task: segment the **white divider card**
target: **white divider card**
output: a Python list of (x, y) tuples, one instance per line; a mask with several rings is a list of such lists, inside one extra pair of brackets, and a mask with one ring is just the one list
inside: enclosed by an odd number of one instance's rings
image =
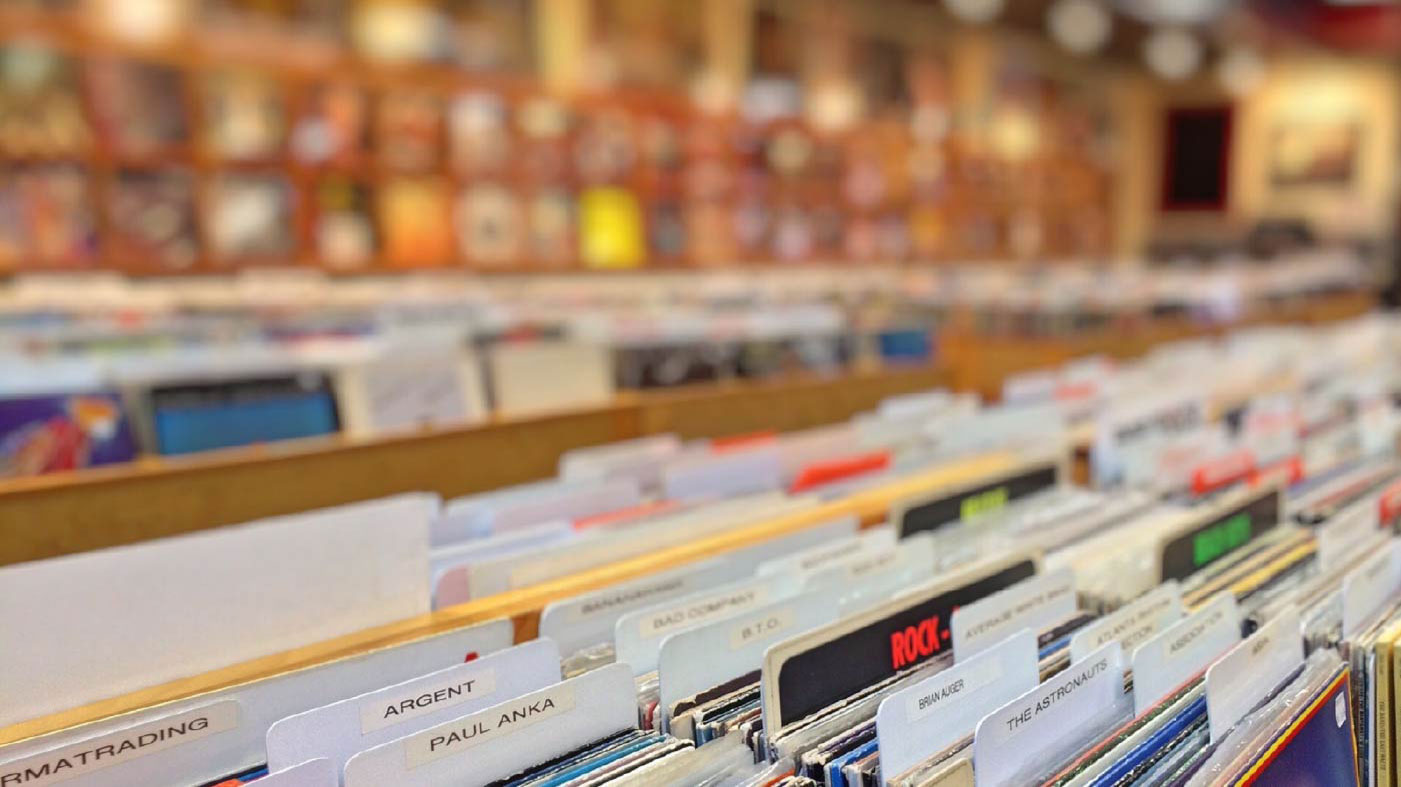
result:
[(680, 500), (693, 500), (726, 498), (779, 489), (782, 485), (782, 466), (780, 453), (776, 445), (768, 444), (759, 447), (723, 452), (678, 457), (667, 463), (662, 472), (663, 493), (666, 498)]
[(1121, 715), (1127, 715), (1128, 709), (1123, 689), (1124, 673), (1122, 650), (1117, 642), (1111, 642), (1083, 661), (1072, 663), (1068, 668), (986, 716), (978, 723), (974, 736), (973, 757), (978, 787), (994, 787), (1025, 782), (1031, 771), (1050, 767), (1077, 738), (1091, 734)]
[(660, 485), (661, 469), (666, 461), (680, 453), (682, 448), (680, 439), (675, 434), (663, 434), (567, 451), (561, 455), (558, 466), (558, 475), (567, 482), (622, 478), (633, 478), (646, 490), (656, 489)]
[(257, 779), (259, 787), (337, 787), (340, 783), (340, 772), (328, 759), (315, 759), (277, 771), (273, 771)]
[(351, 758), (345, 769), (345, 787), (433, 787), (481, 787), (615, 733), (637, 727), (636, 691), (633, 677), (627, 665), (613, 664), (362, 752)]
[(622, 478), (569, 484), (542, 489), (533, 494), (511, 494), (470, 507), (465, 512), (449, 507), (435, 524), (434, 544), (452, 543), (556, 520), (566, 521), (635, 506), (642, 502), (641, 490), (634, 479)]
[(885, 398), (877, 405), (877, 415), (883, 418), (897, 419), (920, 415), (932, 414), (951, 406), (955, 401), (954, 394), (946, 389), (936, 389), (929, 391), (897, 395)]
[(673, 633), (662, 639), (658, 656), (660, 706), (665, 719), (676, 702), (759, 669), (762, 665), (764, 653), (771, 644), (837, 620), (837, 597), (831, 590), (810, 592), (748, 610), (737, 616), (707, 623)]
[(955, 661), (961, 662), (994, 645), (1020, 629), (1026, 628), (1038, 634), (1072, 615), (1076, 609), (1074, 572), (1067, 567), (1056, 571), (1035, 576), (956, 610), (952, 613), (951, 626)]
[(1096, 438), (1091, 454), (1091, 468), (1096, 487), (1112, 485), (1124, 479), (1124, 471), (1127, 455), (1133, 451), (1153, 451), (1158, 443), (1206, 423), (1206, 402), (1196, 385), (1146, 398), (1137, 397), (1128, 404), (1112, 406), (1101, 416), (1095, 430)]
[(1144, 642), (1133, 653), (1131, 663), (1134, 679), (1133, 692), (1135, 714), (1142, 714), (1194, 676), (1202, 672), (1221, 655), (1240, 641), (1240, 616), (1234, 596), (1229, 592), (1222, 592), (1213, 597), (1211, 601), (1184, 619)]
[(627, 612), (651, 606), (663, 601), (693, 594), (703, 589), (738, 580), (742, 576), (736, 568), (718, 559), (712, 559), (627, 581), (567, 599), (548, 603), (540, 614), (539, 635), (556, 640), (563, 655), (570, 655), (586, 647), (609, 641), (618, 619)]
[(933, 536), (927, 533), (920, 533), (897, 543), (882, 545), (855, 553), (827, 564), (825, 568), (802, 577), (803, 587), (810, 590), (832, 587), (845, 590), (848, 594), (867, 593), (873, 589), (869, 585), (884, 589), (891, 581), (902, 585), (918, 574), (932, 575), (935, 567), (935, 554)]
[[(841, 561), (849, 560), (858, 555), (895, 545), (894, 530), (887, 525), (864, 531), (850, 537), (838, 539), (766, 561), (758, 566), (757, 573), (761, 576), (777, 574), (795, 576), (805, 576), (821, 570), (831, 564)], [(853, 515), (849, 518), (853, 521), (857, 518)]]
[(921, 586), (916, 593), (880, 604), (822, 627), (773, 644), (765, 654), (761, 678), (762, 710), (765, 735), (772, 739), (782, 734), (785, 728), (834, 703), (948, 651), (951, 646), (948, 624), (952, 611), (1038, 573), (1041, 558), (1038, 553), (1027, 551), (984, 561)]
[(433, 588), (434, 608), (439, 607), (439, 598), (466, 598), (471, 596), (470, 571), (452, 571), (476, 562), (497, 559), (573, 539), (577, 534), (570, 522), (559, 521), (523, 528), (511, 532), (439, 547), (430, 552), (430, 583)]
[(1211, 743), (1219, 742), (1233, 726), (1258, 704), (1263, 701), (1287, 680), (1294, 670), (1303, 664), (1304, 654), (1300, 615), (1296, 607), (1291, 606), (1230, 650), (1207, 669), (1205, 681), (1209, 730)]
[(1023, 629), (964, 662), (953, 666), (881, 700), (876, 717), (881, 774), (888, 781), (971, 734), (983, 717), (1036, 687), (1039, 679), (1037, 636), (1031, 629)]
[[(513, 635), (512, 621), (501, 619), (189, 698), (85, 724), (0, 747), (0, 778), (11, 784), (41, 787), (85, 773), (83, 783), (94, 787), (206, 783), (254, 768), (266, 762), (266, 733), (272, 724), (293, 714), (421, 675), (423, 671), (462, 663), (465, 658), (496, 652), (510, 645)], [(123, 748), (121, 741), (130, 739), (131, 745)]]
[(1133, 654), (1139, 645), (1182, 619), (1184, 611), (1179, 584), (1174, 580), (1170, 580), (1119, 609), (1102, 617), (1074, 634), (1071, 638), (1069, 646), (1071, 662), (1079, 661), (1111, 641), (1118, 641), (1126, 654)]
[(791, 577), (772, 576), (764, 578), (754, 578), (722, 586), (621, 615), (616, 622), (614, 636), (616, 661), (632, 666), (635, 675), (641, 676), (657, 669), (660, 645), (666, 636), (713, 621), (724, 620), (750, 611), (771, 601), (794, 595), (796, 588)]
[(1348, 556), (1383, 535), (1380, 518), (1380, 507), (1375, 496), (1369, 495), (1362, 499), (1354, 502), (1334, 514), (1316, 529), (1316, 553), (1319, 566), (1325, 572), (1341, 567)]
[[(547, 548), (534, 555), (512, 556), (471, 567), (471, 586), (474, 596), (492, 594), (533, 585), (625, 559), (697, 540), (698, 534), (715, 535), (816, 507), (817, 502), (810, 498), (787, 498), (780, 494), (747, 497), (699, 507), (695, 509), (599, 534), (591, 538)], [(807, 530), (791, 537), (811, 537)]]
[(1387, 542), (1386, 548), (1379, 551), (1345, 576), (1342, 586), (1343, 614), (1343, 634), (1346, 638), (1359, 632), (1390, 602), (1395, 601), (1397, 593), (1401, 591), (1401, 539), (1394, 538)]
[(842, 517), (710, 559), (672, 570), (627, 581), (561, 601), (548, 604), (541, 614), (540, 634), (555, 639), (564, 654), (571, 654), (584, 647), (610, 641), (617, 620), (623, 613), (727, 583), (736, 582), (751, 575), (760, 564), (780, 555), (803, 550), (824, 542), (849, 536), (859, 526), (855, 517)]
[(333, 764), (337, 775), (355, 753), (556, 683), (561, 679), (559, 648), (549, 639), (537, 639), (475, 660), (287, 717), (273, 724), (267, 734), (268, 768), (284, 768), (308, 759), (325, 758)]
[(504, 502), (514, 499), (535, 496), (554, 495), (574, 486), (552, 478), (474, 494), (448, 500), (443, 505), (440, 516), (434, 521), (430, 535), (431, 546), (437, 547), (458, 542), (476, 537), (476, 518), (490, 505)]
[(427, 524), (439, 508), (436, 495), (408, 494), (150, 542), (0, 568), (0, 630), (25, 647), (0, 647), (0, 675), (24, 678), (0, 680), (0, 725), (10, 724), (213, 669), (425, 613), (430, 606), (423, 574), (427, 561)]

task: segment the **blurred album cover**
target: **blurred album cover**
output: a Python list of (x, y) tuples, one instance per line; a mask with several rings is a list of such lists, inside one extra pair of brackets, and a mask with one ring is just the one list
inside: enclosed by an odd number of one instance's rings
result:
[(448, 264), (454, 257), (448, 190), (443, 182), (431, 178), (417, 179), (397, 179), (386, 184), (379, 193), (380, 225), (384, 240), (384, 254), (389, 265), (402, 268), (433, 267)]
[(37, 45), (11, 44), (0, 48), (0, 141), (0, 151), (15, 157), (56, 155), (84, 151), (90, 145), (92, 136), (83, 108), (77, 64), (73, 59)]
[(644, 262), (645, 248), (642, 210), (636, 195), (628, 189), (610, 186), (596, 186), (584, 190), (580, 199), (580, 238), (581, 256), (585, 265), (592, 268), (637, 268)]
[(209, 195), (208, 230), (214, 256), (221, 262), (254, 260), (258, 261), (283, 260), (295, 251), (292, 219), (290, 186), (282, 177), (275, 175), (236, 175), (224, 174), (212, 184)]
[(438, 165), (441, 155), (443, 136), (443, 108), (437, 98), (429, 93), (401, 92), (387, 92), (380, 97), (377, 119), (377, 147), (381, 161), (390, 168), (407, 171), (425, 171)]
[(272, 157), (280, 152), (285, 134), (286, 122), (284, 101), (278, 83), (266, 75), (240, 70), (225, 70), (210, 74), (205, 82), (204, 121), (207, 147), (218, 157), (233, 159), (259, 159)]
[(97, 229), (87, 173), (78, 167), (63, 165), (47, 165), (13, 169), (0, 175), (0, 249), (0, 260), (33, 267), (59, 267), (88, 265), (96, 262), (99, 249)]
[(127, 170), (119, 173), (113, 184), (110, 205), (110, 238), (114, 256), (128, 263), (171, 271), (188, 269), (197, 263), (200, 252), (192, 176), (183, 170)]
[(368, 187), (344, 178), (331, 178), (322, 182), (317, 189), (316, 206), (315, 241), (319, 259), (330, 268), (340, 270), (363, 268), (372, 263), (377, 247), (376, 233), (371, 211), (370, 193)]
[(359, 158), (367, 148), (369, 123), (367, 101), (364, 92), (353, 85), (334, 83), (318, 87), (310, 94), (306, 109), (298, 121), (292, 142), (295, 153), (302, 160), (311, 163), (347, 164)]
[(485, 92), (471, 92), (456, 96), (451, 103), (449, 122), (452, 164), (455, 171), (465, 174), (501, 173), (507, 169), (512, 155), (512, 142), (509, 125), (508, 109), (501, 95)]
[(460, 194), (456, 208), (456, 228), (461, 254), (471, 265), (488, 266), (505, 266), (519, 261), (524, 243), (524, 227), (517, 199), (511, 191), (498, 184), (480, 183), (466, 187)]
[(60, 394), (0, 399), (0, 478), (24, 476), (63, 471), (132, 460), (136, 455), (135, 441), (119, 395), (107, 392), (92, 392), (80, 394)]
[(562, 188), (547, 188), (534, 195), (529, 202), (528, 213), (528, 250), (532, 260), (545, 267), (565, 267), (571, 264), (575, 257), (575, 229), (576, 213), (574, 201), (570, 193)]
[(173, 67), (126, 60), (104, 60), (93, 63), (90, 70), (93, 100), (104, 137), (119, 154), (139, 157), (161, 154), (184, 148), (189, 142), (189, 128), (183, 99), (184, 83), (181, 73)]

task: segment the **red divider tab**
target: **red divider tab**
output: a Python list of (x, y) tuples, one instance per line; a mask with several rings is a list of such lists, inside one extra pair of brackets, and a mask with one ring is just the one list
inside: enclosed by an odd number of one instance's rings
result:
[(673, 500), (659, 500), (579, 518), (573, 521), (573, 529), (578, 530), (585, 530), (590, 528), (628, 521), (666, 512), (680, 507), (680, 502)]
[(1255, 468), (1253, 455), (1249, 450), (1240, 449), (1198, 466), (1191, 476), (1191, 489), (1194, 495), (1203, 495), (1231, 485), (1247, 478)]
[(797, 493), (809, 490), (819, 486), (886, 469), (890, 465), (891, 457), (889, 451), (880, 451), (815, 462), (803, 467), (790, 487), (790, 493)]
[(1295, 455), (1271, 465), (1254, 469), (1250, 474), (1249, 481), (1252, 486), (1256, 486), (1282, 479), (1289, 486), (1304, 480), (1304, 468), (1301, 456)]
[(754, 448), (776, 442), (779, 434), (774, 430), (764, 430), (748, 433), (711, 439), (709, 443), (709, 448), (712, 453), (726, 453)]
[(1401, 514), (1401, 481), (1397, 481), (1386, 487), (1379, 496), (1379, 520), (1383, 527), (1391, 526)]

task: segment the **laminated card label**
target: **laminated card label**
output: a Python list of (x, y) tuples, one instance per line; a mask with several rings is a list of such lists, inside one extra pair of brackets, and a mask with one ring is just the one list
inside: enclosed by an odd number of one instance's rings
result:
[(1176, 581), (1169, 581), (1073, 635), (1070, 642), (1070, 658), (1072, 662), (1079, 661), (1109, 642), (1116, 641), (1120, 643), (1125, 653), (1131, 654), (1148, 639), (1181, 619), (1184, 613), (1179, 586)]
[(948, 668), (916, 684), (891, 695), (881, 702), (876, 718), (881, 772), (893, 778), (972, 733), (983, 716), (1035, 688), (1038, 682), (1037, 636), (1029, 630), (1024, 629), (966, 661)]
[(1351, 636), (1359, 632), (1383, 607), (1394, 596), (1401, 584), (1401, 540), (1393, 539), (1387, 543), (1387, 548), (1382, 549), (1345, 577), (1342, 586), (1343, 614), (1343, 636)]
[(421, 716), (466, 702), (492, 693), (496, 686), (495, 670), (489, 669), (470, 674), (457, 673), (443, 678), (432, 684), (415, 686), (410, 694), (392, 693), (387, 696), (373, 696), (362, 703), (360, 710), (361, 734), (367, 734)]
[(748, 646), (755, 642), (775, 639), (792, 629), (796, 618), (796, 613), (793, 605), (775, 605), (765, 609), (762, 614), (751, 615), (735, 623), (730, 627), (729, 644), (732, 651)]
[(974, 763), (979, 785), (1010, 785), (1033, 763), (1045, 760), (1071, 736), (1095, 721), (1102, 720), (1119, 705), (1123, 695), (1123, 660), (1121, 647), (1115, 642), (1105, 646), (1084, 661), (1072, 663), (1070, 667), (988, 715), (978, 724), (974, 739)]
[(237, 728), (240, 721), (240, 707), (237, 701), (225, 700), (184, 712), (0, 765), (0, 786), (43, 787), (54, 784)]
[(407, 769), (413, 770), (443, 758), (458, 754), (468, 749), (574, 709), (575, 697), (573, 684), (561, 683), (554, 688), (504, 703), (412, 736), (404, 741), (405, 762)]
[(1208, 604), (1139, 646), (1132, 657), (1134, 709), (1136, 714), (1143, 713), (1195, 675), (1201, 672), (1217, 658), (1240, 640), (1240, 620), (1235, 598), (1229, 591), (1216, 595)]
[(1300, 616), (1296, 608), (1291, 607), (1230, 650), (1208, 669), (1206, 675), (1206, 693), (1210, 738), (1213, 743), (1218, 741), (1257, 704), (1262, 701), (1304, 661)]
[(954, 611), (951, 623), (955, 661), (961, 661), (989, 647), (1024, 627), (1038, 633), (1075, 613), (1076, 605), (1073, 571), (1067, 568), (1034, 577)]

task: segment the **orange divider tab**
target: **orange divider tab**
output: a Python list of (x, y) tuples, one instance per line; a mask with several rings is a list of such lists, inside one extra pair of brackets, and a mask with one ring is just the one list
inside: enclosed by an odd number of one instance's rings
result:
[(880, 451), (815, 462), (802, 468), (789, 489), (792, 494), (807, 491), (816, 487), (861, 475), (886, 469), (891, 461), (890, 451)]

